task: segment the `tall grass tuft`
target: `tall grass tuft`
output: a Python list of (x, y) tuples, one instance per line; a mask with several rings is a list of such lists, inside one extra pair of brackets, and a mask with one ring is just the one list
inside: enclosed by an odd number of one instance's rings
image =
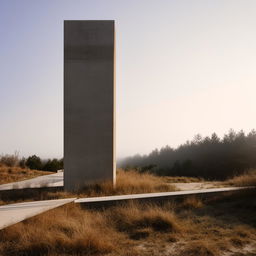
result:
[[(15, 256), (27, 255), (31, 256), (48, 255), (56, 254), (61, 255), (97, 255), (106, 254), (115, 251), (118, 246), (116, 246), (117, 241), (125, 240), (127, 236), (133, 239), (138, 239), (138, 234), (142, 239), (141, 234), (148, 236), (155, 232), (174, 233), (180, 232), (181, 229), (179, 221), (174, 213), (153, 205), (140, 205), (136, 203), (128, 203), (130, 204), (113, 207), (102, 212), (96, 211), (88, 211), (81, 209), (79, 205), (71, 204), (55, 209), (0, 231), (0, 254)], [(123, 251), (121, 255), (125, 255)]]
[(1, 165), (3, 166), (0, 166), (0, 184), (4, 184), (13, 182), (20, 181), (33, 178), (39, 176), (44, 175), (51, 174), (51, 172), (41, 171), (35, 170), (31, 170), (27, 168), (23, 168), (16, 166), (11, 167), (5, 166)]
[(19, 157), (17, 152), (16, 151), (13, 155), (5, 154), (6, 155), (1, 155), (0, 158), (0, 167), (2, 166), (13, 167), (18, 165), (19, 163)]
[(167, 184), (167, 181), (165, 177), (161, 177), (148, 173), (140, 173), (134, 170), (126, 171), (119, 169), (117, 172), (117, 178), (116, 185), (114, 188), (111, 182), (104, 182), (95, 184), (88, 186), (86, 186), (79, 192), (88, 196), (99, 196), (123, 194), (149, 193), (154, 192), (158, 192), (175, 191), (175, 186)]
[(236, 176), (228, 180), (228, 182), (230, 185), (243, 186), (256, 186), (256, 169), (251, 169), (241, 175)]
[(148, 228), (155, 230), (153, 231), (166, 232), (180, 232), (181, 228), (179, 221), (173, 212), (153, 204), (141, 204), (133, 202), (124, 205), (121, 207), (117, 207), (112, 210), (112, 217), (116, 227), (118, 229), (121, 231), (134, 233), (137, 230)]

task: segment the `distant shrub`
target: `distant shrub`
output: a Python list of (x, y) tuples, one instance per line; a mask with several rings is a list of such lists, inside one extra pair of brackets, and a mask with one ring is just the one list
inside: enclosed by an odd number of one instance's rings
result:
[(19, 162), (19, 159), (18, 154), (16, 151), (15, 154), (11, 155), (7, 154), (0, 157), (0, 164), (5, 166), (12, 167), (17, 166)]
[(19, 160), (19, 167), (24, 168), (22, 169), (26, 168), (26, 158), (23, 157), (23, 158)]
[(59, 160), (55, 158), (55, 159), (50, 160), (52, 159), (50, 159), (44, 164), (42, 169), (46, 171), (56, 172), (61, 169), (63, 169), (63, 162), (62, 158), (61, 160)]
[(41, 157), (35, 156), (37, 155), (33, 155), (29, 157), (28, 157), (25, 163), (25, 164), (28, 168), (38, 170), (42, 170), (43, 164), (42, 166), (42, 162), (40, 158)]
[(19, 167), (25, 169), (26, 167), (32, 170), (41, 170), (45, 171), (56, 172), (64, 168), (63, 158), (59, 159), (53, 158), (55, 159), (41, 160), (40, 156), (34, 155), (30, 156), (26, 159), (25, 157), (19, 158), (18, 153), (16, 152), (12, 155), (6, 154), (1, 156), (0, 154), (0, 166), (7, 167)]
[(240, 175), (237, 175), (230, 179), (228, 181), (229, 184), (239, 186), (256, 186), (256, 169), (251, 169), (247, 171)]

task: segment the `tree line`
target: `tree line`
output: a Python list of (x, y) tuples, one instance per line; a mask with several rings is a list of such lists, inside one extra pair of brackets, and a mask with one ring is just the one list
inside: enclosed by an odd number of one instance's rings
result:
[(231, 129), (228, 133), (224, 135), (222, 139), (218, 137), (216, 133), (203, 138), (200, 134), (196, 135), (192, 141), (188, 141), (175, 149), (167, 145), (159, 150), (155, 149), (148, 155), (137, 155), (126, 158), (119, 163), (120, 167), (127, 169), (134, 168), (142, 172), (149, 171), (159, 175), (184, 176), (201, 177), (207, 179), (225, 179), (234, 175), (242, 173), (251, 168), (256, 168), (256, 132), (254, 129), (246, 135), (243, 130), (236, 132)]
[(47, 171), (56, 172), (64, 168), (63, 165), (63, 157), (62, 159), (58, 159), (54, 158), (55, 159), (41, 160), (39, 156), (34, 155), (29, 157), (24, 161), (24, 166), (25, 166), (31, 169)]
[(35, 170), (39, 170), (55, 172), (64, 168), (63, 163), (63, 158), (59, 159), (54, 158), (54, 159), (43, 160), (38, 156), (34, 155), (27, 157), (29, 158), (24, 158), (24, 157), (20, 159), (18, 154), (16, 151), (15, 154), (11, 155), (4, 155), (0, 156), (0, 165), (2, 165), (10, 167), (18, 166), (22, 168), (27, 168)]

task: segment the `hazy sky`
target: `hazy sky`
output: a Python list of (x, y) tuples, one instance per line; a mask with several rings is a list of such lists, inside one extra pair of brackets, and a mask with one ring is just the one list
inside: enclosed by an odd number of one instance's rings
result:
[(117, 158), (138, 153), (149, 153), (153, 148), (169, 145), (175, 147), (199, 133), (205, 136), (215, 132), (221, 136), (231, 128), (247, 132), (256, 126), (256, 1), (242, 0), (238, 1), (232, 0), (183, 0), (71, 0), (0, 0), (0, 153), (12, 153), (17, 150), (23, 155), (37, 154), (42, 157), (61, 157), (63, 153), (63, 19), (112, 19), (116, 20), (117, 69)]

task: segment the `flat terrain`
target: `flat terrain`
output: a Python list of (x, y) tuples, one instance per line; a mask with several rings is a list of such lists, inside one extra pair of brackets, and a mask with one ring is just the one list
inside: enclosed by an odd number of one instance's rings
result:
[(32, 178), (14, 182), (0, 185), (0, 191), (17, 189), (32, 188), (51, 187), (63, 187), (63, 173), (59, 172), (61, 173), (55, 173), (51, 174), (47, 173), (49, 175), (43, 175)]
[[(140, 203), (135, 200), (105, 208), (91, 209), (87, 208), (83, 205), (71, 203), (49, 211), (6, 228), (0, 231), (0, 255), (7, 256), (17, 255), (24, 256), (28, 255), (39, 256), (74, 255), (143, 256), (165, 255), (190, 256), (256, 256), (256, 189), (246, 191), (226, 192), (205, 197), (198, 195), (172, 199), (159, 203)], [(126, 172), (119, 170), (117, 177), (117, 184), (114, 189), (110, 183), (96, 184), (85, 188), (77, 194), (67, 193), (62, 190), (55, 188), (24, 189), (11, 191), (0, 191), (2, 204), (13, 202), (31, 200), (41, 200), (71, 197), (86, 197), (143, 193), (172, 191), (176, 189), (171, 183), (171, 177), (158, 177), (151, 174), (130, 171)], [(256, 172), (252, 171), (221, 183), (225, 185), (246, 186), (256, 184)], [(208, 183), (201, 180), (196, 180), (192, 183), (187, 182), (183, 176), (179, 183), (196, 186)]]
[[(176, 190), (174, 186), (167, 183), (167, 177), (160, 177), (146, 173), (140, 173), (133, 171), (128, 171), (118, 170), (116, 186), (114, 188), (110, 182), (105, 182), (84, 187), (82, 190), (76, 193), (69, 193), (64, 191), (61, 185), (63, 174), (59, 173), (36, 178), (31, 181), (22, 181), (20, 186), (31, 184), (25, 189), (16, 189), (20, 187), (13, 184), (0, 185), (0, 205), (18, 202), (38, 200), (46, 200), (79, 197), (108, 196), (109, 195), (121, 195), (141, 193), (166, 192)], [(16, 190), (1, 191), (1, 186), (3, 189), (8, 188), (8, 189), (13, 188)], [(57, 184), (57, 188), (53, 186)], [(49, 180), (49, 182), (45, 181)]]
[(27, 168), (14, 167), (0, 166), (0, 184), (12, 183), (13, 182), (21, 181), (44, 175), (52, 174), (52, 172), (43, 171), (35, 170), (31, 170)]
[(180, 191), (187, 190), (192, 190), (207, 189), (218, 188), (222, 187), (226, 187), (228, 185), (222, 182), (216, 182), (202, 181), (202, 182), (180, 183), (168, 183), (176, 187), (177, 190), (182, 190)]
[(148, 255), (209, 256), (216, 256), (225, 255), (229, 256), (256, 255), (256, 204), (255, 200), (256, 190), (251, 191), (231, 193), (223, 195), (217, 195), (204, 200), (199, 197), (188, 197), (178, 201), (171, 201), (161, 204), (141, 204), (134, 202), (99, 210), (82, 208), (76, 204), (71, 204), (55, 209), (12, 226), (0, 231), (0, 254), (5, 255), (103, 255), (115, 256), (120, 255), (125, 256)]

